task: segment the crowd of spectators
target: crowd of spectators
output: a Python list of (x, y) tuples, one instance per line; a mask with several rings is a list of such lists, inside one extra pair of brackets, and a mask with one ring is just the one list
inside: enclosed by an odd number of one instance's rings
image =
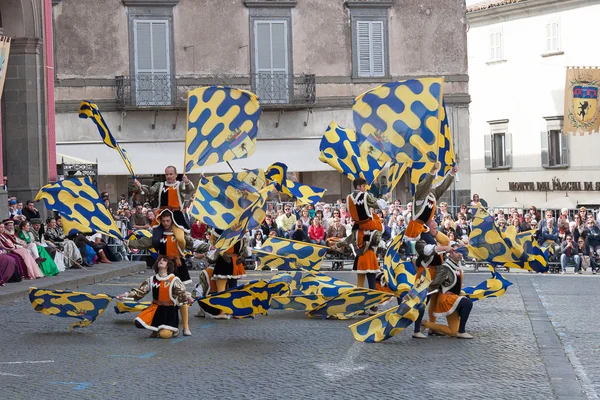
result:
[[(540, 245), (553, 248), (553, 260), (561, 263), (561, 272), (565, 273), (568, 266), (573, 266), (576, 274), (590, 267), (595, 275), (600, 257), (600, 212), (596, 217), (583, 206), (575, 214), (566, 209), (557, 212), (547, 210), (541, 213), (534, 206), (524, 210), (513, 208), (508, 210), (488, 208), (499, 229), (503, 231), (513, 225), (517, 232), (533, 231)], [(72, 267), (88, 267), (98, 262), (110, 262), (129, 259), (131, 255), (120, 241), (99, 234), (89, 235), (78, 234), (66, 236), (62, 228), (62, 219), (51, 217), (43, 223), (33, 201), (23, 202), (10, 197), (8, 217), (0, 227), (0, 237), (6, 230), (6, 224), (16, 226), (15, 232), (14, 249), (0, 241), (0, 271), (10, 257), (18, 263), (15, 250), (29, 244), (19, 242), (20, 222), (29, 221), (28, 230), (32, 232), (32, 238), (35, 245), (47, 249), (60, 271)], [(350, 234), (354, 223), (342, 199), (332, 203), (320, 203), (304, 206), (292, 203), (269, 202), (266, 218), (257, 228), (247, 234), (248, 252), (261, 249), (268, 237), (273, 236), (330, 247)], [(151, 231), (156, 210), (149, 202), (137, 202), (135, 197), (121, 196), (114, 210), (107, 192), (101, 194), (106, 207), (113, 216), (124, 237), (128, 238), (134, 230), (143, 229)], [(475, 194), (471, 202), (450, 210), (447, 203), (439, 202), (435, 218), (440, 231), (456, 242), (466, 244), (470, 235), (476, 205), (481, 204), (487, 207), (487, 203)], [(412, 204), (401, 204), (399, 200), (394, 200), (386, 210), (375, 210), (384, 224), (381, 248), (385, 249), (397, 235), (403, 234), (411, 218)], [(199, 244), (210, 242), (210, 229), (200, 221), (196, 221), (185, 209), (184, 214), (190, 225), (195, 249)], [(29, 274), (24, 261), (20, 259), (22, 266), (4, 267), (4, 274), (0, 273), (0, 283), (36, 277)], [(411, 242), (405, 241), (401, 250), (409, 257), (411, 252)], [(202, 257), (197, 253), (190, 263), (200, 262)]]

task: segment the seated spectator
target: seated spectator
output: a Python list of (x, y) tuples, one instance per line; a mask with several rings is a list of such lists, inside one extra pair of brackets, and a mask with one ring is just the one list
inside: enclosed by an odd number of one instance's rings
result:
[(600, 229), (596, 225), (593, 219), (588, 219), (586, 225), (587, 237), (588, 243), (594, 253), (596, 253), (600, 258)]
[(581, 260), (581, 267), (585, 270), (587, 270), (587, 267), (590, 266), (593, 274), (597, 274), (597, 265), (594, 253), (586, 241), (583, 237), (579, 237), (577, 242), (578, 244), (577, 248), (578, 254)]
[(528, 213), (531, 217), (532, 220), (540, 221), (541, 219), (541, 215), (535, 206), (531, 206), (529, 209)]
[(564, 274), (566, 272), (566, 268), (569, 263), (575, 263), (575, 273), (581, 273), (581, 259), (578, 253), (578, 251), (574, 244), (572, 235), (567, 234), (565, 240), (561, 245), (561, 274)]
[(272, 217), (272, 216), (267, 214), (265, 218), (265, 219), (260, 226), (260, 230), (262, 231), (263, 236), (263, 240), (267, 240), (266, 239), (271, 231), (277, 231), (277, 225)]
[(129, 208), (129, 204), (127, 200), (127, 196), (125, 194), (121, 194), (119, 203), (118, 204), (118, 210), (122, 210), (125, 208)]
[(502, 209), (498, 209), (496, 213), (496, 217), (495, 218), (498, 223), (501, 219), (502, 220), (506, 223), (506, 220), (504, 215), (504, 211)]
[(15, 219), (15, 218), (19, 220), (22, 215), (22, 211), (17, 208), (17, 200), (13, 199), (9, 201), (9, 203), (8, 218)]
[(343, 224), (347, 224), (352, 219), (345, 205), (341, 205), (340, 208), (340, 217), (342, 221)]
[(30, 231), (31, 226), (29, 221), (22, 221), (20, 224), (21, 231), (19, 234), (19, 238), (27, 244), (27, 248), (31, 251), (33, 257), (39, 260), (38, 264), (44, 276), (52, 276), (57, 275), (59, 271), (56, 264), (45, 249), (45, 248), (35, 241), (34, 235)]
[(302, 222), (304, 226), (305, 230), (305, 232), (308, 232), (308, 230), (311, 225), (311, 217), (309, 216), (309, 212), (308, 208), (304, 208), (301, 212), (301, 214), (300, 218), (297, 219)]
[(203, 239), (207, 231), (207, 225), (203, 223), (200, 219), (197, 219), (194, 223), (191, 228), (191, 235), (192, 239), (196, 239), (200, 240)]
[(312, 219), (314, 218), (316, 214), (316, 210), (315, 210), (313, 205), (312, 204), (308, 204), (306, 207), (308, 208), (310, 218)]
[(521, 231), (521, 226), (519, 218), (515, 218), (513, 217), (512, 221), (512, 225), (515, 229), (517, 233), (520, 233)]
[(563, 219), (568, 222), (572, 221), (571, 220), (569, 216), (568, 209), (569, 208), (562, 208), (561, 211), (561, 215), (560, 213), (559, 219)]
[(531, 221), (532, 223), (532, 215), (529, 213), (528, 213), (524, 215), (524, 223), (522, 223), (520, 228), (521, 232), (528, 231), (534, 229), (532, 226)]
[(546, 210), (545, 215), (546, 216), (545, 219), (541, 220), (539, 224), (538, 223), (538, 228), (539, 230), (543, 230), (546, 226), (549, 219), (553, 219), (553, 214), (551, 210)]
[(341, 223), (340, 217), (333, 218), (333, 224), (329, 228), (327, 232), (326, 241), (327, 246), (331, 247), (335, 245), (338, 241), (346, 237), (346, 231), (345, 227)]
[(558, 233), (558, 229), (554, 226), (554, 222), (553, 218), (551, 218), (546, 220), (546, 225), (541, 231), (540, 237), (542, 242), (542, 246), (546, 247), (552, 245), (556, 247), (560, 244)]
[(325, 232), (320, 220), (317, 216), (313, 220), (311, 225), (308, 230), (308, 237), (310, 242), (314, 244), (325, 246), (326, 245), (325, 238)]
[(500, 232), (505, 232), (506, 228), (506, 220), (502, 218), (503, 219), (498, 219), (497, 223), (499, 228)]
[(412, 217), (412, 203), (407, 203), (406, 208), (402, 213), (406, 221), (410, 221)]
[(455, 231), (455, 226), (451, 216), (450, 215), (446, 215), (442, 221), (441, 227), (440, 231), (445, 234), (450, 231), (450, 230)]
[(40, 218), (40, 214), (38, 210), (34, 207), (34, 202), (30, 200), (26, 202), (26, 207), (27, 208), (23, 209), (22, 214), (26, 217), (27, 221), (29, 221), (33, 218)]
[(580, 207), (579, 211), (577, 215), (578, 216), (579, 216), (582, 222), (583, 224), (584, 222), (584, 225), (587, 220), (587, 211), (586, 207)]
[(143, 207), (141, 204), (137, 204), (135, 208), (135, 212), (132, 217), (131, 224), (133, 230), (140, 229), (150, 229), (150, 221), (147, 216), (143, 212)]
[(465, 242), (459, 238), (457, 238), (456, 233), (453, 231), (449, 231), (447, 235), (448, 238), (450, 242), (455, 242), (462, 245), (467, 243)]
[(468, 209), (466, 204), (461, 204), (459, 213), (460, 215), (464, 215), (467, 221), (471, 221), (473, 217), (473, 216), (470, 210)]
[(284, 208), (284, 213), (279, 216), (276, 221), (277, 226), (279, 230), (279, 237), (290, 238), (290, 234), (293, 230), (296, 225), (297, 220), (296, 216), (292, 212), (291, 206), (287, 203)]
[(75, 265), (84, 266), (84, 267), (89, 266), (83, 259), (81, 254), (75, 243), (67, 238), (64, 233), (62, 226), (62, 219), (49, 218), (47, 221), (47, 227), (44, 236), (47, 242), (51, 242), (54, 246), (63, 251), (65, 268), (70, 268)]
[(304, 226), (301, 221), (299, 221), (299, 220), (295, 222), (294, 229), (290, 231), (286, 236), (292, 240), (303, 242), (307, 242), (307, 236), (304, 230)]
[(323, 207), (323, 222), (324, 222), (332, 217), (331, 207), (332, 206), (328, 204), (324, 204)]
[(390, 217), (390, 224), (388, 225), (390, 229), (390, 236), (392, 239), (399, 235), (404, 233), (406, 229), (406, 226), (405, 219), (402, 215), (398, 215), (396, 218), (392, 217), (391, 219)]
[(565, 238), (566, 240), (567, 235), (572, 235), (570, 231), (569, 232), (569, 227), (568, 222), (566, 222), (563, 217), (563, 219), (559, 221), (558, 230), (558, 234), (560, 243), (564, 242)]

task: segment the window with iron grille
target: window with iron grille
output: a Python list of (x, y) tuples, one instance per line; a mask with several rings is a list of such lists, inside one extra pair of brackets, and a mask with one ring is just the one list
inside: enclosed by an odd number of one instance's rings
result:
[(170, 30), (168, 20), (151, 20), (141, 19), (133, 21), (134, 65), (134, 76), (132, 80), (132, 87), (135, 91), (135, 101), (137, 106), (162, 106), (171, 105), (172, 87), (169, 38)]
[(254, 60), (255, 64), (254, 89), (256, 93), (263, 103), (281, 103), (285, 104), (290, 102), (290, 82), (292, 78), (289, 73), (288, 44), (288, 20), (254, 20)]

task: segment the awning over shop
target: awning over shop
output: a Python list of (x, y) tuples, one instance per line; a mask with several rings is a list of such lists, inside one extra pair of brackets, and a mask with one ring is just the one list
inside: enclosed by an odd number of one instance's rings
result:
[[(247, 159), (235, 160), (230, 162), (233, 168), (237, 171), (244, 169), (265, 168), (275, 162), (282, 162), (287, 164), (290, 172), (328, 171), (334, 170), (318, 160), (320, 138), (313, 139), (285, 140), (258, 140), (255, 154)], [(136, 175), (144, 175), (163, 174), (165, 166), (172, 165), (177, 167), (179, 172), (183, 169), (184, 141), (156, 141), (154, 142), (122, 142), (122, 147), (126, 150), (135, 169)], [(72, 142), (57, 144), (57, 152), (68, 157), (98, 160), (98, 175), (127, 175), (128, 172), (118, 153), (102, 143), (85, 143)], [(202, 170), (206, 173), (219, 173), (230, 172), (230, 168), (224, 163), (207, 166)], [(201, 173), (200, 169), (191, 172)]]
[(56, 156), (57, 162), (57, 163), (76, 164), (96, 164), (96, 161), (92, 161), (81, 158), (68, 155), (57, 152)]

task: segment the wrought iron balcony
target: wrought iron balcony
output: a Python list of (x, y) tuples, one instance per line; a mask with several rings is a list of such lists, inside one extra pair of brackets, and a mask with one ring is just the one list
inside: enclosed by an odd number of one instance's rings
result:
[(128, 76), (117, 76), (117, 104), (120, 109), (161, 108), (185, 108), (187, 103), (187, 95), (189, 91), (199, 87), (217, 85), (233, 87), (251, 91), (258, 95), (262, 105), (285, 106), (314, 104), (316, 99), (316, 82), (315, 75), (293, 75), (275, 72), (247, 75), (219, 75), (211, 76), (179, 77), (175, 78), (165, 74), (139, 74), (132, 77)]

